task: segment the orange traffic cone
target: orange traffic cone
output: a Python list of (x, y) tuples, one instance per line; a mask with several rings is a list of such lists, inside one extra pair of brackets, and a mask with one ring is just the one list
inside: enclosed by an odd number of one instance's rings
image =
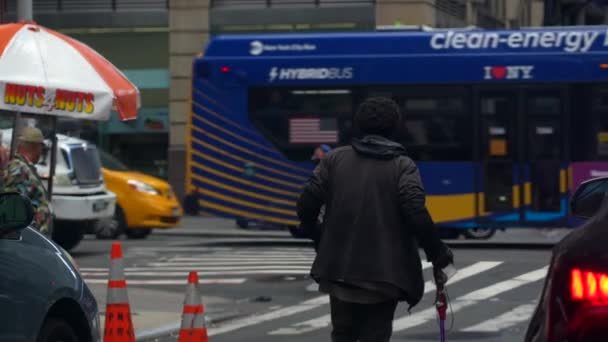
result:
[(122, 256), (122, 250), (120, 242), (113, 242), (111, 252), (110, 275), (108, 283), (105, 319), (104, 342), (135, 342), (134, 329), (132, 321), (125, 277), (124, 274), (124, 268)]
[(205, 323), (204, 308), (198, 288), (199, 281), (197, 272), (190, 272), (189, 274), (186, 294), (184, 302), (182, 321), (178, 342), (209, 342)]

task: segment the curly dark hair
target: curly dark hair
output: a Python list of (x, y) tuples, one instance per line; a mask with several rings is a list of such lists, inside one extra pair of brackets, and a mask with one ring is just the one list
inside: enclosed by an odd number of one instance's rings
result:
[(374, 134), (384, 136), (390, 138), (397, 128), (401, 117), (399, 107), (396, 102), (389, 98), (388, 97), (370, 97), (361, 103), (355, 116), (355, 122), (361, 133), (365, 135), (370, 134)]

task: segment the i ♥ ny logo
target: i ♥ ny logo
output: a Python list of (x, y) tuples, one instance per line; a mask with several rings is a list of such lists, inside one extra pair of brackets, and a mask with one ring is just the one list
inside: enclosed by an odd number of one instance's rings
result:
[(507, 79), (532, 79), (533, 77), (532, 73), (535, 66), (527, 65), (514, 65), (506, 66), (502, 65), (500, 66), (484, 66), (484, 79), (494, 79), (498, 80)]

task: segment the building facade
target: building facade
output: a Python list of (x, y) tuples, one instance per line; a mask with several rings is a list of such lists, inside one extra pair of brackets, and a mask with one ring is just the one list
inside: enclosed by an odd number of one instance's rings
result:
[(545, 0), (545, 7), (543, 25), (548, 26), (588, 25), (597, 25), (608, 24), (608, 1), (604, 0)]
[(542, 5), (542, 1), (536, 0), (294, 0), (210, 0), (211, 33), (274, 31), (295, 31), (358, 30), (373, 29), (379, 25), (426, 25), (434, 27), (450, 27), (477, 26), (487, 28), (498, 28), (524, 26), (541, 23), (542, 13), (537, 10), (538, 4)]

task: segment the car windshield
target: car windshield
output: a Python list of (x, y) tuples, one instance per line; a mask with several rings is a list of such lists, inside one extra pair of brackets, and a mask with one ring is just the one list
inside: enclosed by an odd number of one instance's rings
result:
[(99, 150), (100, 159), (102, 164), (102, 167), (112, 170), (119, 171), (129, 171), (129, 168), (120, 161), (110, 154), (102, 150)]

